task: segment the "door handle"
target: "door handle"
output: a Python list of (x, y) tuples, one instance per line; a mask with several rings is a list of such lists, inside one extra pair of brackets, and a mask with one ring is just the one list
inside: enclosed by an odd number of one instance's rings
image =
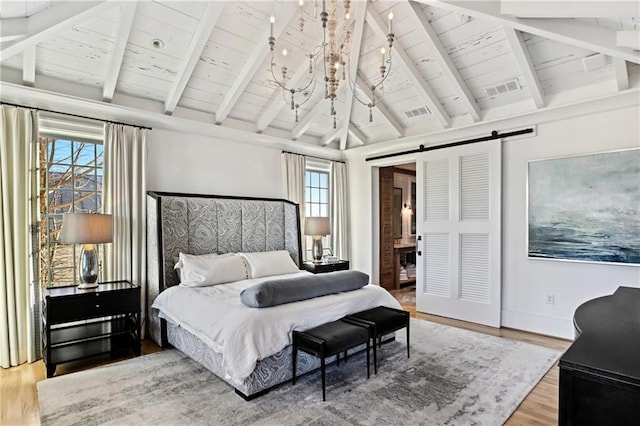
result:
[(417, 255), (420, 256), (422, 255), (421, 251), (417, 251)]

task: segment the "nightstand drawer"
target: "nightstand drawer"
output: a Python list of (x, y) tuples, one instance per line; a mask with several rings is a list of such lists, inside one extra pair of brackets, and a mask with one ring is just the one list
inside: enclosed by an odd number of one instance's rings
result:
[(121, 291), (119, 292), (97, 293), (90, 293), (63, 298), (53, 299), (49, 301), (47, 308), (49, 312), (49, 320), (53, 324), (59, 323), (128, 313), (139, 309), (139, 297), (131, 297), (138, 291), (127, 292)]

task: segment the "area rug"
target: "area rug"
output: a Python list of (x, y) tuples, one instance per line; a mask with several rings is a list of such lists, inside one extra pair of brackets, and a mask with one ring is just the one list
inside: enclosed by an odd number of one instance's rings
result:
[(42, 425), (49, 425), (290, 425), (314, 424), (331, 425), (501, 425), (560, 356), (555, 350), (424, 321), (411, 319), (411, 358), (407, 358), (404, 331), (398, 332), (396, 341), (383, 345), (379, 352), (378, 373), (367, 380), (364, 354), (355, 355), (346, 362), (327, 367), (327, 402), (322, 401), (319, 371), (302, 376), (295, 386), (285, 383), (273, 389), (267, 394), (248, 402), (236, 395), (231, 387), (175, 349), (168, 350), (93, 369), (41, 381), (37, 384)]

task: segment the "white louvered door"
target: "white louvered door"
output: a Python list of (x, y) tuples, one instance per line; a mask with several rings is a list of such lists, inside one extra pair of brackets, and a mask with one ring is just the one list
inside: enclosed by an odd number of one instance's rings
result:
[(417, 230), (418, 240), (416, 307), (418, 311), (498, 327), (500, 326), (501, 301), (501, 141), (491, 141), (432, 151), (420, 154), (417, 160)]

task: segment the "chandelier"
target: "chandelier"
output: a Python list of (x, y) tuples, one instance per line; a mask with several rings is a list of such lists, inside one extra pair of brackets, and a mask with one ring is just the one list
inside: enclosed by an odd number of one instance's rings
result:
[[(381, 63), (378, 70), (377, 82), (369, 87), (371, 91), (370, 99), (366, 100), (359, 99), (355, 87), (355, 82), (348, 78), (351, 66), (349, 62), (351, 42), (351, 37), (350, 0), (339, 2), (335, 0), (329, 0), (327, 9), (327, 1), (323, 0), (320, 15), (320, 20), (322, 27), (322, 42), (305, 54), (309, 63), (308, 72), (309, 76), (307, 81), (299, 87), (289, 86), (287, 59), (288, 52), (286, 48), (282, 50), (283, 65), (278, 65), (275, 58), (276, 40), (273, 33), (275, 18), (272, 14), (270, 20), (270, 34), (268, 42), (271, 55), (270, 70), (273, 80), (283, 91), (283, 97), (290, 96), (290, 109), (295, 111), (295, 122), (298, 123), (298, 109), (312, 98), (317, 85), (317, 74), (320, 69), (324, 76), (324, 98), (330, 100), (330, 114), (333, 120), (333, 128), (336, 129), (336, 100), (340, 87), (345, 84), (350, 84), (355, 100), (369, 108), (369, 122), (373, 121), (372, 110), (383, 96), (383, 83), (389, 75), (391, 70), (391, 51), (395, 37), (392, 31), (393, 12), (388, 14), (388, 27), (387, 42), (389, 50), (387, 55), (384, 46), (381, 50)], [(299, 0), (300, 17), (299, 22), (299, 30), (304, 32), (304, 0)], [(313, 0), (313, 17), (317, 18), (318, 0)], [(280, 78), (276, 76), (280, 67)]]

